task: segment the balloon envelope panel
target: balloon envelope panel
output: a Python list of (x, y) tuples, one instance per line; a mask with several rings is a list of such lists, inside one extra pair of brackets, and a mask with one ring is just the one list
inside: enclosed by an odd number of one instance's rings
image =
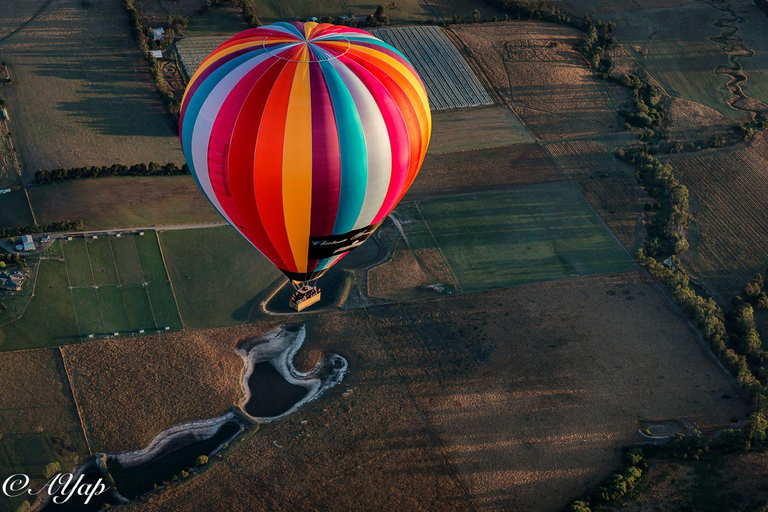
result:
[(400, 200), (417, 175), (426, 153), (431, 131), (431, 117), (425, 87), (407, 59), (397, 50), (363, 30), (326, 24), (292, 22), (269, 25), (244, 31), (221, 45), (201, 65), (189, 82), (181, 105), (180, 136), (185, 157), (200, 188), (225, 219), (290, 278), (299, 282), (317, 278), (349, 251), (362, 244)]

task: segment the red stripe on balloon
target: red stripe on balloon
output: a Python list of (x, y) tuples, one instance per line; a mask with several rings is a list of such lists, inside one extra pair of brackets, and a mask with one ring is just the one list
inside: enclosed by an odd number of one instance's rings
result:
[(282, 175), (286, 117), (296, 65), (294, 61), (286, 61), (284, 67), (279, 76), (275, 79), (264, 109), (258, 129), (254, 159), (252, 164), (254, 179), (258, 185), (254, 187), (258, 212), (270, 241), (278, 252), (285, 265), (279, 269), (291, 272), (297, 271), (286, 229), (282, 197)]
[(310, 235), (317, 237), (331, 235), (337, 215), (341, 182), (341, 160), (336, 122), (331, 99), (321, 68), (317, 62), (312, 62), (309, 67), (311, 88), (312, 114), (312, 207), (310, 231)]
[(228, 163), (231, 168), (239, 171), (229, 174), (230, 188), (235, 204), (247, 229), (247, 239), (271, 260), (279, 268), (287, 268), (288, 266), (268, 234), (257, 206), (257, 200), (254, 194), (255, 187), (254, 172), (242, 172), (246, 169), (253, 169), (256, 143), (259, 132), (259, 123), (275, 81), (287, 63), (278, 59), (271, 59), (263, 64), (269, 66), (250, 90), (238, 113), (237, 120), (232, 131)]

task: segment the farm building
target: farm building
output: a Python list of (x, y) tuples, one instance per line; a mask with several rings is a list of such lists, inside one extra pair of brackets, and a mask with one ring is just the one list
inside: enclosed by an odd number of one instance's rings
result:
[(162, 51), (160, 50), (153, 50), (149, 53), (156, 59), (158, 59), (162, 58)]
[(46, 234), (43, 234), (40, 239), (40, 242), (43, 243), (47, 243), (47, 242), (51, 241), (51, 239), (50, 235)]
[(12, 272), (4, 271), (0, 271), (0, 289), (14, 291), (20, 291), (24, 280), (24, 276), (22, 272), (16, 271)]
[(5, 108), (1, 108), (3, 109), (0, 109), (0, 117), (4, 120), (9, 120), (9, 116), (7, 111)]
[(163, 39), (164, 35), (164, 29), (162, 28), (153, 28), (151, 29), (152, 37), (153, 41), (160, 41)]
[(21, 241), (22, 239), (22, 243), (23, 251), (34, 251), (35, 249), (35, 245), (33, 239), (31, 235), (23, 235)]

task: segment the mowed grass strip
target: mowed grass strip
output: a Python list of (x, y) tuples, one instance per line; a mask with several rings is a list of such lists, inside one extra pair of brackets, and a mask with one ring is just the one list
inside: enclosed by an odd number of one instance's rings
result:
[(77, 320), (79, 328), (79, 332), (81, 336), (87, 336), (90, 334), (97, 334), (106, 332), (103, 323), (96, 290), (92, 288), (74, 288), (72, 294), (77, 314)]
[(272, 284), (281, 274), (274, 266), (235, 231), (229, 227), (161, 232), (160, 238), (174, 289), (185, 324), (190, 327), (200, 328), (232, 325), (246, 321), (257, 296)]
[[(633, 262), (570, 183), (563, 182), (504, 191), (484, 193), (433, 200), (417, 203), (433, 241), (440, 249), (464, 291), (475, 291), (564, 278), (625, 270), (635, 267)], [(420, 243), (429, 243), (426, 233), (420, 232), (415, 239)]]
[(110, 285), (116, 285), (119, 283), (111, 246), (108, 238), (103, 237), (95, 240), (86, 240), (86, 245), (94, 278), (95, 284), (99, 286)]
[(104, 328), (107, 333), (118, 332), (127, 332), (131, 330), (131, 326), (129, 320), (121, 290), (120, 288), (109, 286), (98, 287), (97, 294), (104, 324)]
[(69, 343), (77, 340), (78, 330), (72, 296), (68, 287), (65, 263), (57, 260), (42, 260), (39, 265), (37, 281), (35, 287), (35, 293), (21, 318), (1, 328), (2, 338), (0, 342), (0, 350), (12, 350), (36, 348)]
[(154, 316), (156, 320), (158, 328), (170, 327), (171, 330), (178, 330), (182, 329), (182, 324), (177, 307), (176, 301), (170, 286), (170, 284), (167, 280), (163, 282), (159, 281), (150, 283), (147, 287), (147, 291)]
[(154, 231), (148, 231), (142, 236), (138, 235), (134, 238), (144, 279), (149, 282), (160, 281), (168, 281), (168, 276), (162, 258), (157, 236)]
[(109, 238), (116, 264), (118, 276), (121, 283), (141, 283), (144, 279), (135, 240), (135, 236), (122, 236), (119, 238)]
[(94, 277), (92, 273), (88, 251), (85, 240), (81, 238), (77, 238), (70, 241), (62, 241), (62, 249), (66, 264), (66, 268), (69, 278), (69, 283), (74, 287), (89, 287), (94, 285)]
[(132, 331), (136, 331), (143, 329), (148, 330), (156, 328), (157, 326), (149, 300), (148, 292), (146, 288), (140, 284), (131, 284), (127, 285), (123, 285), (121, 289), (126, 305), (126, 311)]

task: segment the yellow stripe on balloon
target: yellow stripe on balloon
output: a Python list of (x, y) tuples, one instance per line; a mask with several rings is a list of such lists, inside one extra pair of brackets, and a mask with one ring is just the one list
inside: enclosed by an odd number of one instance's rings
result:
[(282, 178), (283, 210), (287, 234), (296, 266), (296, 272), (301, 273), (307, 272), (308, 255), (310, 234), (312, 187), (312, 147), (311, 98), (308, 53), (305, 45), (296, 68), (287, 111), (285, 130)]
[(311, 33), (319, 24), (315, 22), (305, 22), (304, 25), (305, 36), (308, 40), (309, 38)]

